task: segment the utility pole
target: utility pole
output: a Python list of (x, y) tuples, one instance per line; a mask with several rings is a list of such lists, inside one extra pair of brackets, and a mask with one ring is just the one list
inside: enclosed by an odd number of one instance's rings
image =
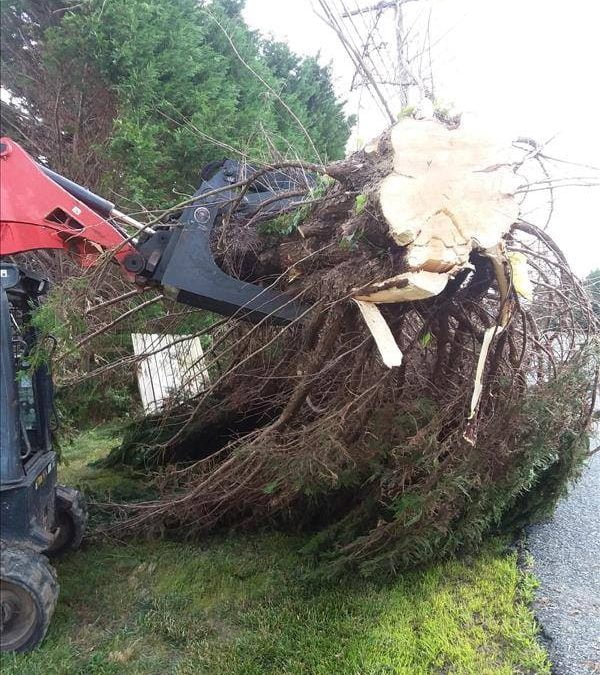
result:
[[(388, 52), (394, 53), (395, 58), (393, 82), (388, 79), (384, 83), (377, 72), (362, 73), (367, 86), (373, 86), (373, 80), (379, 84), (392, 86), (396, 95), (401, 108), (406, 108), (410, 102), (409, 91), (415, 87), (419, 93), (419, 101), (431, 97), (431, 93), (427, 88), (421, 75), (418, 71), (418, 65), (411, 63), (408, 51), (408, 33), (405, 26), (404, 13), (404, 5), (420, 0), (383, 0), (377, 3), (364, 7), (348, 8), (344, 0), (339, 0), (340, 8), (337, 14), (354, 28), (354, 32), (359, 33), (353, 19), (358, 16), (374, 15), (372, 29), (365, 34), (361, 52), (368, 57), (371, 52), (382, 48), (374, 43), (369, 44), (376, 32), (380, 18), (389, 11), (394, 12), (394, 20), (387, 25), (394, 25), (394, 45), (388, 45)], [(336, 0), (331, 0), (323, 4), (328, 5), (332, 14), (336, 13)], [(345, 37), (341, 33), (339, 20), (335, 31), (343, 42)], [(369, 65), (363, 61), (361, 71), (370, 70)], [(347, 33), (352, 32), (348, 29)]]

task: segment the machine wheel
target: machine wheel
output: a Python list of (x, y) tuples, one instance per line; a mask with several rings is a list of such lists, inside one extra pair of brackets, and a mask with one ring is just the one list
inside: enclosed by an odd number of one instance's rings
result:
[(58, 598), (59, 588), (55, 572), (44, 555), (31, 550), (4, 545), (0, 550), (0, 651), (5, 652), (13, 651), (18, 652), (30, 651), (40, 644), (46, 633)]
[(57, 533), (54, 541), (46, 553), (52, 557), (60, 555), (66, 552), (78, 549), (84, 536), (87, 520), (87, 510), (84, 498), (78, 490), (57, 484), (56, 489), (56, 507)]

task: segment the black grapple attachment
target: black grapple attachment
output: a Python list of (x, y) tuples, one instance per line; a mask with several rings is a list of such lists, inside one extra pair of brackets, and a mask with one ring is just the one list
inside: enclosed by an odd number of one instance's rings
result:
[(257, 173), (256, 168), (231, 160), (226, 160), (216, 166), (212, 165), (202, 173), (203, 180), (191, 204), (185, 207), (178, 221), (172, 225), (159, 228), (137, 244), (138, 253), (125, 265), (145, 282), (161, 286), (167, 296), (180, 302), (229, 316), (233, 315), (256, 321), (266, 318), (275, 323), (288, 323), (300, 317), (305, 308), (292, 297), (280, 293), (268, 287), (264, 288), (232, 277), (221, 270), (215, 262), (210, 245), (211, 231), (218, 217), (228, 212), (234, 207), (236, 216), (251, 217), (259, 212), (261, 216), (277, 213), (299, 199), (288, 194), (313, 183), (313, 178), (305, 175), (296, 177), (281, 171), (262, 172), (241, 197), (240, 187), (231, 187)]

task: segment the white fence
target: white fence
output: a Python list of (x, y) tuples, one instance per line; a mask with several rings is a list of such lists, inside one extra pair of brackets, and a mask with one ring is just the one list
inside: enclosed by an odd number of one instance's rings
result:
[(203, 391), (210, 382), (204, 359), (200, 338), (186, 335), (166, 335), (134, 333), (131, 335), (135, 356), (145, 356), (137, 364), (137, 377), (139, 390), (145, 414), (149, 414), (157, 412), (164, 408), (166, 404), (174, 399), (183, 399), (191, 397)]

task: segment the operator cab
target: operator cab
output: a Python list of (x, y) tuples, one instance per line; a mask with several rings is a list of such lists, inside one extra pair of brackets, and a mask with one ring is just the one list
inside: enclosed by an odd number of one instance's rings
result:
[(0, 386), (0, 476), (2, 515), (2, 540), (7, 541), (32, 541), (37, 548), (44, 550), (52, 543), (55, 524), (53, 494), (56, 472), (56, 458), (52, 448), (50, 425), (52, 409), (52, 384), (48, 366), (43, 361), (32, 370), (31, 363), (38, 341), (37, 331), (30, 325), (31, 314), (48, 288), (48, 281), (14, 264), (0, 263)]
[[(19, 425), (21, 458), (25, 462), (40, 452), (47, 452), (51, 450), (50, 418), (52, 411), (52, 382), (47, 365), (42, 363), (32, 371), (30, 359), (38, 343), (38, 334), (29, 324), (30, 314), (38, 303), (38, 298), (46, 293), (48, 288), (48, 281), (14, 266), (19, 274), (19, 281), (15, 287), (5, 289), (4, 283), (1, 284), (7, 295), (12, 327), (12, 341), (20, 419)], [(5, 272), (4, 280), (10, 277), (11, 269), (7, 270), (7, 265), (1, 264), (0, 273)]]

